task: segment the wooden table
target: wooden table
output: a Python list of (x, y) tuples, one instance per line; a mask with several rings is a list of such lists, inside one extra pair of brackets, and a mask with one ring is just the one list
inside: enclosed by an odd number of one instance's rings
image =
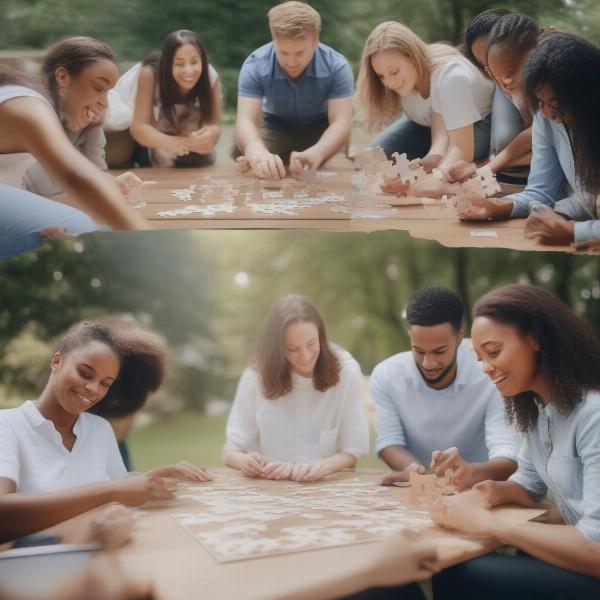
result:
[[(201, 597), (223, 600), (264, 600), (277, 598), (303, 588), (308, 582), (319, 583), (350, 572), (364, 554), (373, 548), (372, 542), (224, 563), (217, 562), (170, 514), (179, 511), (192, 512), (200, 509), (187, 501), (183, 507), (169, 506), (141, 510), (142, 516), (137, 523), (132, 542), (117, 552), (126, 572), (137, 573), (153, 580), (158, 598), (162, 600), (188, 600)], [(428, 534), (438, 545), (442, 566), (449, 566), (489, 552), (501, 545), (495, 540), (470, 537), (435, 526)], [(517, 522), (522, 522), (540, 515), (544, 511), (538, 510), (505, 507), (497, 510), (509, 515)], [(356, 472), (339, 473), (335, 478), (339, 479), (359, 477), (362, 481), (377, 481), (383, 472), (376, 470), (360, 470)], [(66, 541), (77, 541), (82, 534), (76, 519), (59, 527)], [(244, 478), (250, 485), (278, 487), (278, 494), (285, 494), (290, 482), (274, 482)], [(408, 504), (409, 488), (395, 488), (390, 489), (391, 499)], [(219, 478), (237, 477), (240, 473), (226, 468), (215, 469)], [(75, 539), (69, 539), (70, 530)]]
[[(215, 229), (311, 229), (329, 231), (357, 231), (366, 232), (391, 229), (408, 231), (415, 238), (434, 240), (448, 247), (477, 247), (506, 248), (518, 250), (573, 251), (570, 246), (545, 246), (526, 238), (524, 234), (525, 219), (519, 219), (490, 223), (473, 222), (465, 223), (458, 220), (454, 214), (441, 205), (429, 205), (397, 207), (393, 209), (366, 208), (360, 210), (364, 213), (378, 213), (385, 218), (361, 218), (354, 215), (331, 211), (329, 204), (298, 209), (296, 215), (270, 214), (255, 213), (245, 206), (240, 206), (232, 213), (219, 213), (208, 218), (196, 213), (184, 216), (164, 217), (157, 215), (158, 212), (180, 208), (190, 204), (202, 205), (196, 194), (187, 203), (172, 196), (171, 190), (184, 189), (191, 185), (201, 186), (206, 183), (206, 178), (228, 183), (251, 182), (255, 178), (242, 175), (232, 165), (195, 169), (170, 169), (150, 168), (133, 170), (145, 183), (140, 198), (130, 201), (155, 229)], [(348, 161), (335, 164), (336, 171), (324, 171), (330, 175), (317, 179), (315, 184), (318, 188), (341, 194), (348, 194), (350, 190), (350, 180), (354, 164)], [(385, 202), (389, 196), (371, 194), (369, 200)], [(472, 232), (491, 231), (497, 233), (492, 237), (480, 236)], [(286, 179), (289, 184), (296, 180)]]

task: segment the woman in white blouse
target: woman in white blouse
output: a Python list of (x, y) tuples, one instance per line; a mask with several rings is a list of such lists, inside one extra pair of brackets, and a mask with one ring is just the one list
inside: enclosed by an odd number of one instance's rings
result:
[(140, 410), (150, 393), (161, 387), (165, 368), (165, 350), (155, 335), (131, 323), (119, 321), (100, 322), (86, 321), (75, 325), (61, 337), (52, 356), (50, 377), (37, 401), (27, 401), (20, 407), (0, 411), (0, 543), (41, 530), (107, 503), (116, 502), (135, 507), (150, 499), (163, 499), (172, 497), (163, 477), (199, 481), (212, 480), (212, 473), (188, 463), (156, 468), (143, 475), (128, 475), (120, 455), (114, 434), (108, 422), (100, 416), (121, 416)]
[(273, 479), (290, 479), (294, 481), (316, 481), (342, 469), (355, 467), (357, 457), (367, 453), (369, 448), (367, 419), (361, 404), (361, 368), (348, 352), (328, 342), (324, 322), (313, 304), (303, 296), (293, 295), (280, 300), (268, 315), (258, 351), (251, 367), (245, 370), (240, 380), (227, 426), (227, 441), (225, 447), (225, 463), (249, 475)]

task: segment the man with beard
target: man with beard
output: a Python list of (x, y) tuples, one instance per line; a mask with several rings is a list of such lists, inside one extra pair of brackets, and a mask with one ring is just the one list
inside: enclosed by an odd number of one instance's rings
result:
[(451, 480), (461, 491), (483, 480), (505, 480), (517, 469), (516, 459), (520, 444), (518, 434), (504, 423), (502, 398), (480, 367), (461, 326), (464, 304), (459, 294), (442, 287), (431, 287), (420, 291), (409, 302), (406, 315), (412, 351), (397, 354), (385, 360), (374, 368), (369, 385), (369, 393), (376, 409), (376, 452), (394, 472), (383, 478), (384, 485), (408, 480), (410, 471), (425, 473), (427, 467), (438, 476), (451, 472)]

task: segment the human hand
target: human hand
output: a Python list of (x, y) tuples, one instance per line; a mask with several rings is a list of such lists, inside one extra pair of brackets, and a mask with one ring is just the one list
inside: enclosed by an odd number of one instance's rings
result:
[(381, 192), (393, 194), (406, 195), (410, 189), (411, 186), (409, 180), (403, 181), (401, 180), (400, 176), (390, 177), (384, 174), (383, 177), (383, 181), (380, 185)]
[(576, 243), (574, 246), (577, 251), (596, 252), (600, 252), (600, 238), (597, 238), (585, 241)]
[(320, 480), (330, 474), (326, 460), (315, 460), (317, 461), (306, 463), (298, 463), (294, 464), (292, 473), (290, 479), (297, 482), (307, 482)]
[(188, 139), (189, 149), (199, 154), (209, 154), (213, 149), (219, 139), (220, 131), (220, 126), (213, 124), (209, 125), (206, 125), (200, 129), (191, 133)]
[(430, 469), (434, 474), (440, 477), (445, 475), (449, 471), (451, 472), (450, 479), (450, 483), (454, 485), (459, 492), (470, 488), (473, 484), (473, 466), (463, 458), (455, 446), (443, 451), (433, 451)]
[(310, 171), (315, 171), (320, 167), (324, 160), (323, 156), (319, 149), (314, 146), (301, 152), (293, 151), (290, 155), (290, 171), (294, 174), (298, 174), (307, 166)]
[(212, 480), (216, 477), (211, 471), (202, 467), (199, 467), (187, 461), (183, 461), (173, 465), (159, 467), (148, 472), (147, 475), (151, 477), (157, 477), (172, 478), (182, 480), (203, 482)]
[(475, 163), (463, 160), (459, 160), (451, 164), (445, 164), (440, 169), (445, 181), (452, 183), (454, 182), (461, 183), (466, 181), (476, 174), (476, 167)]
[(128, 171), (117, 176), (115, 178), (124, 196), (129, 199), (133, 199), (138, 196), (142, 188), (143, 183), (142, 180), (133, 173)]
[(380, 481), (380, 485), (392, 485), (396, 482), (408, 482), (410, 478), (410, 472), (415, 472), (421, 474), (425, 474), (425, 467), (418, 463), (414, 462), (411, 463), (404, 469), (400, 471), (394, 471), (382, 477)]
[(433, 541), (419, 539), (415, 532), (404, 531), (388, 536), (374, 546), (368, 557), (367, 575), (370, 587), (400, 586), (415, 581), (427, 580), (438, 570), (435, 565), (437, 558), (437, 551)]
[(256, 452), (252, 452), (244, 455), (240, 469), (245, 475), (258, 477), (263, 475), (263, 469), (267, 464), (267, 460), (258, 453)]
[(262, 477), (272, 480), (279, 480), (290, 479), (294, 467), (293, 463), (273, 461), (266, 464), (263, 468), (262, 473)]
[(512, 208), (512, 202), (494, 198), (489, 198), (473, 192), (468, 192), (463, 194), (459, 194), (456, 198), (458, 219), (463, 220), (490, 220), (503, 217), (508, 217)]
[(190, 150), (190, 141), (188, 137), (178, 136), (169, 136), (169, 139), (165, 149), (173, 153), (179, 157), (189, 154)]
[(432, 172), (433, 169), (438, 167), (441, 161), (442, 155), (432, 154), (424, 157), (418, 160), (418, 164), (420, 164), (428, 174)]
[(284, 165), (282, 159), (277, 155), (265, 151), (255, 156), (246, 156), (254, 175), (260, 179), (267, 179), (276, 180), (285, 178), (286, 174)]
[(173, 492), (177, 486), (163, 478), (144, 475), (133, 475), (122, 479), (109, 482), (114, 501), (119, 502), (127, 506), (139, 506), (150, 500), (171, 500), (175, 498)]
[(409, 195), (416, 197), (441, 198), (444, 194), (452, 194), (457, 192), (456, 185), (437, 179), (434, 175), (430, 174), (417, 181), (410, 186)]
[(99, 511), (92, 519), (91, 530), (91, 537), (101, 543), (104, 549), (110, 550), (121, 546), (127, 541), (134, 526), (134, 520), (131, 511), (124, 506), (116, 503), (108, 506)]
[(555, 245), (568, 245), (574, 240), (574, 223), (565, 219), (547, 206), (538, 204), (534, 207), (526, 221), (525, 226), (525, 236), (530, 239), (536, 239), (544, 244)]
[(478, 490), (470, 490), (451, 496), (444, 496), (435, 501), (429, 508), (430, 517), (437, 523), (449, 529), (454, 529), (468, 533), (489, 535), (493, 527), (494, 523), (490, 506), (485, 497)]
[(504, 500), (502, 492), (502, 483), (506, 483), (490, 480), (486, 480), (474, 484), (472, 489), (480, 493), (488, 504), (491, 506), (495, 506), (504, 503)]

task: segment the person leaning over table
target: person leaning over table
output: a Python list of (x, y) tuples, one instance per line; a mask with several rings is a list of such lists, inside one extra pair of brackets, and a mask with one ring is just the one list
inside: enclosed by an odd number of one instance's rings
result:
[[(546, 243), (568, 244), (574, 241), (584, 249), (592, 240), (600, 237), (600, 114), (597, 107), (600, 97), (600, 77), (592, 77), (591, 73), (600, 73), (600, 49), (590, 42), (568, 33), (551, 33), (529, 55), (524, 70), (524, 91), (531, 108), (535, 113), (533, 121), (533, 155), (528, 183), (525, 191), (500, 198), (485, 198), (470, 194), (458, 198), (459, 218), (466, 220), (482, 220), (525, 217), (529, 215), (526, 225), (526, 235)], [(495, 66), (490, 55), (490, 69)]]
[(251, 365), (242, 374), (228, 421), (224, 457), (227, 465), (239, 469), (247, 475), (272, 479), (290, 479), (294, 481), (315, 481), (340, 470), (355, 467), (357, 458), (369, 452), (368, 422), (361, 401), (361, 371), (358, 364), (347, 351), (329, 342), (324, 322), (314, 305), (303, 296), (293, 295), (281, 299), (268, 314), (257, 353)]
[[(94, 221), (118, 229), (142, 229), (146, 227), (145, 221), (128, 207), (116, 180), (103, 172), (76, 148), (67, 135), (58, 113), (72, 132), (80, 132), (93, 125), (106, 106), (107, 91), (116, 83), (118, 72), (112, 51), (98, 50), (100, 43), (92, 39), (93, 44), (81, 44), (77, 55), (56, 69), (55, 77), (47, 79), (51, 89), (46, 89), (27, 76), (5, 68), (0, 69), (0, 154), (27, 152), (33, 155), (55, 180), (78, 201), (82, 211), (19, 188), (0, 184), (0, 255), (4, 258), (19, 251), (19, 242), (23, 247), (39, 245), (41, 241), (40, 234), (49, 228), (63, 230), (68, 233), (77, 234), (95, 231), (100, 227)], [(7, 244), (12, 238), (14, 245)]]
[(369, 394), (376, 411), (375, 425), (377, 433), (376, 452), (394, 472), (384, 477), (383, 483), (390, 484), (397, 481), (407, 481), (411, 471), (424, 473), (427, 467), (440, 476), (451, 470), (452, 481), (460, 489), (467, 489), (479, 481), (491, 479), (504, 480), (515, 470), (520, 441), (516, 433), (503, 422), (501, 399), (493, 385), (479, 367), (461, 327), (464, 305), (459, 294), (443, 287), (430, 287), (417, 292), (409, 302), (406, 313), (412, 350), (394, 355), (376, 366), (369, 381)]
[(306, 167), (315, 171), (327, 160), (347, 146), (350, 137), (352, 117), (353, 74), (345, 56), (320, 42), (321, 19), (319, 13), (304, 2), (288, 1), (271, 8), (268, 17), (273, 41), (253, 51), (242, 66), (239, 76), (234, 158), (242, 165), (246, 164), (258, 178), (279, 179), (285, 177), (285, 163), (289, 162), (290, 170), (297, 171)]
[(83, 321), (70, 328), (58, 341), (50, 363), (51, 373), (44, 390), (36, 401), (27, 401), (19, 408), (0, 410), (0, 543), (47, 528), (109, 502), (138, 506), (150, 499), (173, 498), (164, 478), (204, 481), (214, 478), (210, 472), (187, 463), (156, 468), (143, 475), (127, 475), (111, 426), (101, 415), (112, 416), (129, 414), (142, 407), (149, 394), (160, 387), (165, 372), (166, 351), (155, 335), (131, 322), (112, 320), (108, 321)]
[[(517, 556), (492, 554), (449, 568), (434, 579), (435, 599), (541, 600), (584, 599), (600, 598), (600, 369), (600, 340), (590, 327), (549, 291), (530, 285), (514, 284), (492, 291), (477, 301), (473, 311), (472, 340), (484, 371), (503, 396), (506, 417), (524, 436), (517, 471), (506, 482), (483, 481), (472, 490), (440, 502), (432, 512), (433, 518), (442, 525), (472, 534), (495, 538), (518, 549)], [(487, 510), (491, 506), (510, 504), (534, 507), (550, 492), (562, 515), (565, 524), (527, 522), (516, 524)]]

